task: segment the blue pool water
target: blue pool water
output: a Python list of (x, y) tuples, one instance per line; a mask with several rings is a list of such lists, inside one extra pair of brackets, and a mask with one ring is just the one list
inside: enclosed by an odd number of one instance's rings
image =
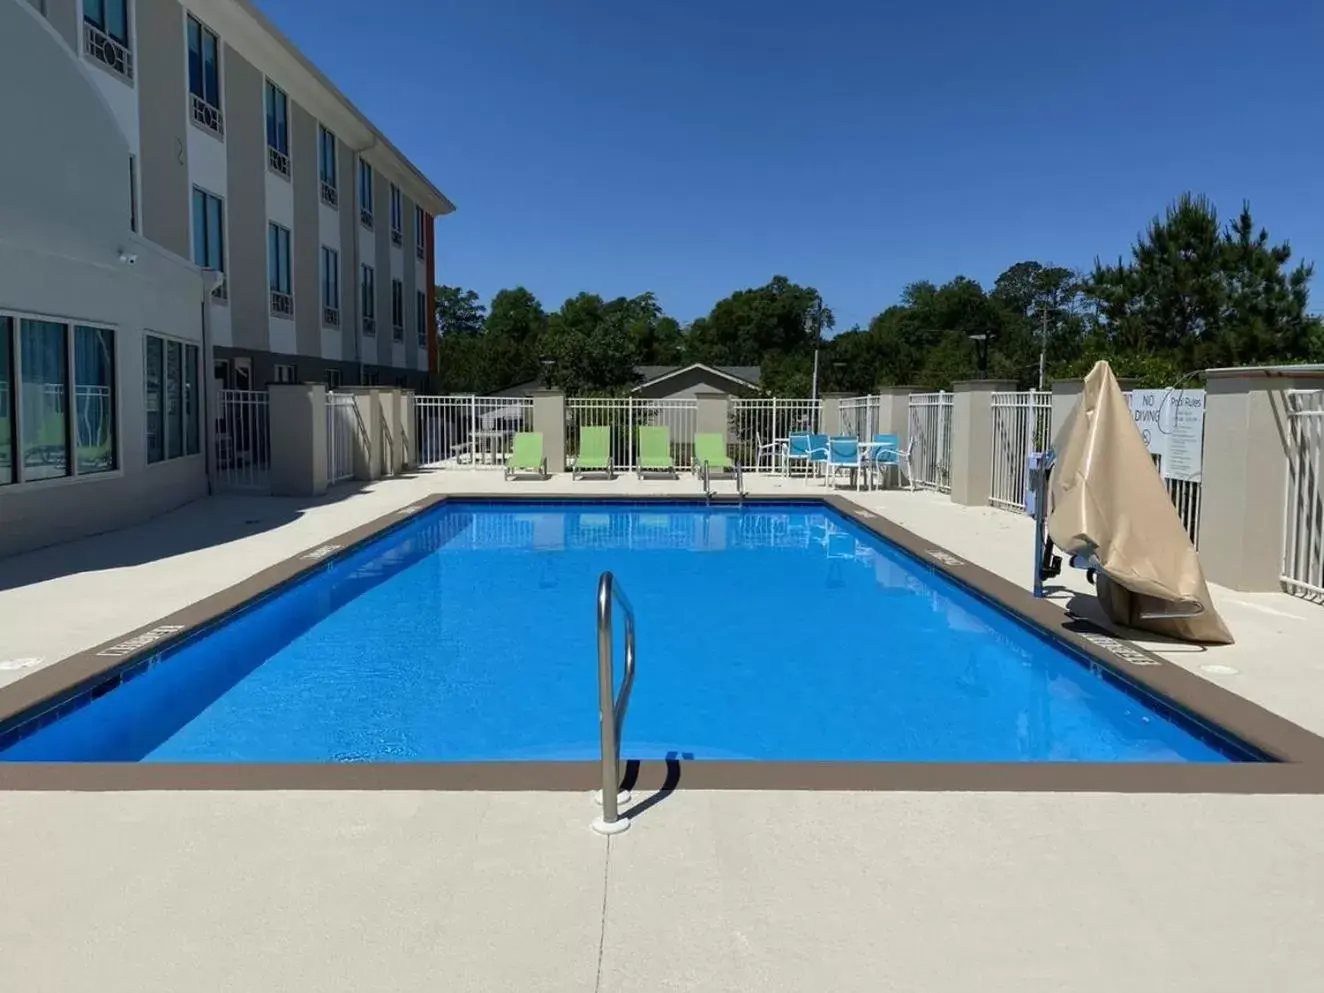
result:
[(708, 508), (690, 505), (456, 503), (443, 505), (177, 648), (117, 687), (24, 734), (10, 734), (0, 760), (133, 761), (436, 761), (592, 759), (598, 756), (594, 601), (599, 573), (612, 569), (633, 603), (638, 620), (638, 669), (622, 746), (626, 757), (785, 760), (1218, 762), (1250, 757), (1232, 745), (1091, 671), (1085, 662), (820, 504)]

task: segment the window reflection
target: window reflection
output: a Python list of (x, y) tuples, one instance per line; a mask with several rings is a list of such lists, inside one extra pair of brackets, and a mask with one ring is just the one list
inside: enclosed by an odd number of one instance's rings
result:
[(21, 424), (24, 480), (33, 480), (62, 477), (69, 474), (69, 437), (67, 421), (68, 382), (66, 326), (57, 322), (23, 319), (20, 324), (22, 381), (21, 396), (22, 407)]
[(75, 372), (77, 471), (80, 475), (114, 470), (117, 465), (115, 441), (114, 380), (114, 347), (113, 332), (108, 329), (76, 325), (74, 338)]

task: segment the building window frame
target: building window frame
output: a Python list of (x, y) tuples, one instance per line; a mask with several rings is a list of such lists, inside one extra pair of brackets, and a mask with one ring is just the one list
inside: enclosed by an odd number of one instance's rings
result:
[[(195, 457), (202, 455), (200, 377), (201, 347), (197, 342), (148, 330), (143, 333), (143, 369), (144, 441), (148, 467)], [(158, 415), (159, 449), (153, 448), (153, 388), (150, 374), (154, 342), (159, 346), (159, 367), (155, 399)], [(175, 357), (175, 382), (171, 382), (171, 355)], [(177, 411), (170, 410), (172, 385)]]
[(213, 299), (222, 303), (228, 302), (228, 285), (224, 277), (226, 272), (225, 199), (195, 184), (192, 188), (190, 222), (192, 233), (194, 262), (201, 268), (214, 270), (222, 274), (222, 281), (212, 292)]
[(424, 291), (416, 290), (416, 318), (415, 322), (418, 345), (424, 348), (427, 344), (427, 323), (426, 319), (427, 303), (427, 296)]
[[(122, 428), (120, 360), (121, 336), (117, 325), (7, 309), (0, 309), (0, 344), (8, 363), (7, 377), (0, 392), (0, 427), (10, 455), (9, 465), (0, 469), (0, 492), (122, 476)], [(63, 383), (55, 384), (57, 393), (51, 411), (41, 412), (43, 422), (53, 413), (60, 418), (63, 438), (44, 447), (63, 447), (63, 466), (60, 472), (33, 476), (26, 455), (24, 432), (26, 419), (46, 406), (50, 399), (50, 384), (44, 384), (38, 404), (25, 402), (23, 368), (24, 322), (62, 328), (60, 361)], [(84, 338), (80, 331), (105, 337), (105, 384), (89, 385), (92, 375), (80, 371), (80, 346)], [(109, 449), (107, 464), (94, 468), (87, 464), (95, 447), (87, 442), (95, 430), (96, 438)]]
[(135, 233), (139, 233), (140, 224), (137, 173), (137, 156), (131, 153), (129, 157), (129, 181), (130, 203), (130, 230)]
[(285, 385), (297, 383), (297, 365), (290, 363), (275, 363), (273, 366), (273, 383), (280, 385)]
[(403, 246), (403, 195), (401, 190), (396, 184), (390, 183), (390, 236), (391, 244), (398, 247)]
[(375, 337), (375, 272), (374, 267), (366, 263), (360, 263), (360, 293), (361, 303), (360, 310), (362, 334), (367, 337)]
[[(186, 17), (187, 76), (192, 123), (222, 141), (224, 137), (224, 119), (222, 109), (221, 43), (218, 34), (189, 12)], [(208, 73), (208, 42), (210, 41), (212, 73)]]
[(337, 140), (333, 132), (319, 123), (318, 130), (318, 149), (320, 196), (321, 202), (334, 209), (338, 209), (338, 181)]
[(372, 230), (374, 221), (373, 212), (373, 170), (371, 164), (360, 157), (358, 164), (358, 194), (361, 224), (367, 229)]
[(134, 79), (133, 28), (133, 12), (130, 0), (81, 0), (83, 52), (99, 65), (131, 85)]
[(270, 296), (270, 311), (272, 316), (285, 319), (293, 319), (294, 309), (292, 286), (292, 234), (290, 229), (271, 220), (268, 224), (268, 277)]
[(393, 342), (404, 342), (404, 289), (402, 280), (393, 277), (391, 284), (391, 307)]
[(289, 134), (289, 98), (285, 91), (267, 77), (264, 84), (264, 102), (268, 166), (269, 170), (288, 181), (291, 177)]
[(322, 319), (322, 326), (336, 328), (340, 326), (340, 313), (341, 303), (339, 278), (340, 274), (340, 262), (338, 249), (322, 245), (319, 253)]
[(415, 205), (415, 249), (417, 260), (426, 261), (426, 246), (425, 227), (427, 223), (427, 215), (421, 205)]
[(328, 390), (336, 390), (341, 386), (342, 380), (341, 370), (334, 368), (327, 368), (324, 373), (324, 379), (325, 385)]

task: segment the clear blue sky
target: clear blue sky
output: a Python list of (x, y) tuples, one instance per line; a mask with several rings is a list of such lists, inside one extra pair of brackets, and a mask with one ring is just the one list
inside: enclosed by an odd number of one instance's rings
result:
[[(892, 304), (906, 282), (965, 274), (989, 285), (1003, 268), (1026, 257), (1078, 268), (1123, 253), (1148, 219), (1185, 188), (1209, 194), (1227, 217), (1248, 197), (1258, 221), (1324, 269), (1324, 74), (1319, 71), (1324, 5), (1314, 0), (1141, 0), (1030, 2), (1019, 0), (655, 0), (377, 0), (258, 0), (268, 13), (459, 207), (437, 224), (437, 279), (477, 289), (486, 301), (499, 288), (524, 283), (551, 309), (580, 289), (613, 296), (653, 290), (674, 317), (691, 320), (735, 288), (763, 283), (776, 272), (819, 288), (844, 328)], [(1311, 309), (1324, 310), (1323, 273)]]

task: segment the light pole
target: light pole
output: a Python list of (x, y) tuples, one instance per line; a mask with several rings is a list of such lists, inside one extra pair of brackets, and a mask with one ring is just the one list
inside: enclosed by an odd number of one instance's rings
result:
[(979, 374), (981, 379), (987, 379), (987, 364), (990, 334), (986, 333), (972, 334), (968, 336), (976, 345), (977, 353), (979, 357)]
[(549, 355), (541, 356), (540, 361), (543, 367), (543, 373), (544, 387), (550, 389), (552, 385), (551, 379), (552, 371), (556, 361), (554, 357)]
[(805, 324), (806, 334), (811, 332), (815, 335), (814, 342), (813, 365), (811, 395), (811, 400), (817, 401), (818, 394), (819, 351), (821, 343), (822, 317), (822, 304), (821, 295), (815, 294), (814, 300), (805, 316)]
[(1045, 381), (1046, 352), (1048, 340), (1048, 319), (1047, 310), (1043, 308), (1042, 313), (1041, 350), (1039, 358), (1038, 379), (1038, 391), (1044, 391)]

